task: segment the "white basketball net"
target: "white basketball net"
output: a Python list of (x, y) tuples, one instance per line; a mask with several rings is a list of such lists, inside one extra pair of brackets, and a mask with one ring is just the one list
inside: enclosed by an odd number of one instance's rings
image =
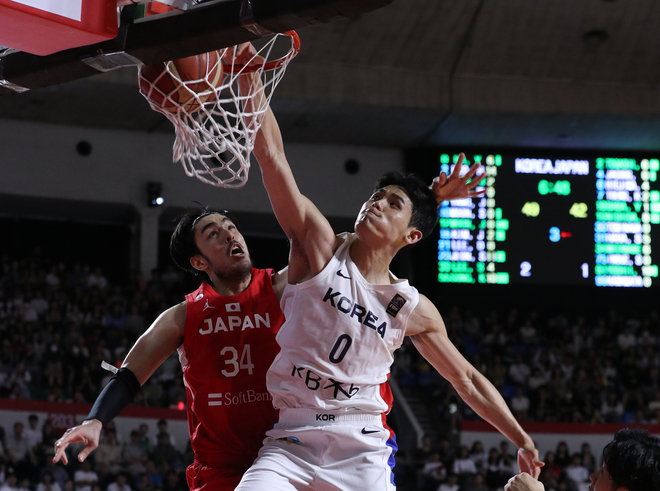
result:
[[(179, 85), (165, 95), (157, 86), (161, 77), (151, 82), (143, 76), (141, 66), (137, 72), (142, 84), (148, 84), (149, 92), (143, 94), (153, 109), (165, 115), (175, 128), (175, 140), (173, 148), (173, 162), (181, 161), (187, 175), (196, 177), (207, 184), (228, 188), (240, 188), (247, 182), (251, 154), (256, 136), (274, 91), (284, 74), (289, 62), (298, 53), (299, 41), (295, 32), (274, 35), (245, 66), (234, 64), (235, 47), (219, 50), (220, 58), (215, 65), (224, 61), (222, 81), (214, 85), (211, 80), (218, 66), (208, 66), (205, 79), (181, 81), (170, 63), (165, 64), (168, 74)], [(237, 83), (238, 77), (249, 72), (258, 76), (262, 83), (252, 83), (248, 93), (242, 94)], [(272, 56), (276, 42), (288, 42), (285, 38), (290, 38), (291, 49), (286, 55), (276, 60)], [(172, 108), (170, 112), (150, 101), (153, 90), (160, 95), (157, 99), (167, 98), (164, 105)], [(177, 102), (182, 87), (192, 97), (184, 103)], [(200, 82), (207, 82), (209, 88), (199, 94), (189, 87), (199, 87)], [(196, 110), (188, 112), (192, 106)]]

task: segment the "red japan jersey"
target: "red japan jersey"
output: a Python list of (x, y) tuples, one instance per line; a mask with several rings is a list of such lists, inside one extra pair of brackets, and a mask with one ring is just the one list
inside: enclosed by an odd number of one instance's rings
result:
[(250, 465), (256, 456), (266, 432), (277, 419), (277, 411), (273, 408), (272, 399), (266, 388), (266, 373), (279, 349), (275, 339), (284, 317), (272, 286), (273, 269), (260, 270), (252, 268), (252, 281), (245, 291), (230, 297), (217, 294), (210, 285), (204, 283), (194, 292), (186, 296), (187, 317), (183, 343), (178, 349), (187, 391), (187, 411), (190, 440), (197, 460), (206, 465)]

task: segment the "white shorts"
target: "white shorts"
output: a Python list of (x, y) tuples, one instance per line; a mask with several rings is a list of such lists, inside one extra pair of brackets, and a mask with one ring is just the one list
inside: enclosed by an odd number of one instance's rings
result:
[(381, 416), (360, 414), (336, 414), (304, 409), (288, 409), (280, 411), (280, 420), (269, 432), (255, 462), (245, 474), (235, 491), (300, 491), (304, 490), (327, 491), (394, 491), (394, 455), (398, 447), (393, 433), (383, 425)]

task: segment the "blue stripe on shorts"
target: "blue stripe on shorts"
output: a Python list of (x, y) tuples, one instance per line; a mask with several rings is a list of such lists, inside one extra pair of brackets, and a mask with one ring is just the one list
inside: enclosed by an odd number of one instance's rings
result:
[(398, 450), (398, 446), (396, 440), (396, 435), (393, 433), (391, 438), (387, 440), (386, 445), (390, 447), (392, 450), (388, 460), (388, 464), (392, 471), (391, 474), (391, 484), (395, 486), (394, 477), (395, 455)]

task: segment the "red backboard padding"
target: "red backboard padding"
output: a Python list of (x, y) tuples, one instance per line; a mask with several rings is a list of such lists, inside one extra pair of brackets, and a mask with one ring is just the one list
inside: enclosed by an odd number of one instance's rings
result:
[(38, 7), (29, 6), (10, 0), (0, 0), (0, 45), (37, 55), (47, 55), (71, 48), (83, 46), (114, 38), (118, 33), (116, 0), (81, 0), (80, 8), (69, 9), (79, 12), (79, 20), (60, 15), (41, 9), (40, 5), (48, 5), (49, 2), (34, 0), (25, 2)]

